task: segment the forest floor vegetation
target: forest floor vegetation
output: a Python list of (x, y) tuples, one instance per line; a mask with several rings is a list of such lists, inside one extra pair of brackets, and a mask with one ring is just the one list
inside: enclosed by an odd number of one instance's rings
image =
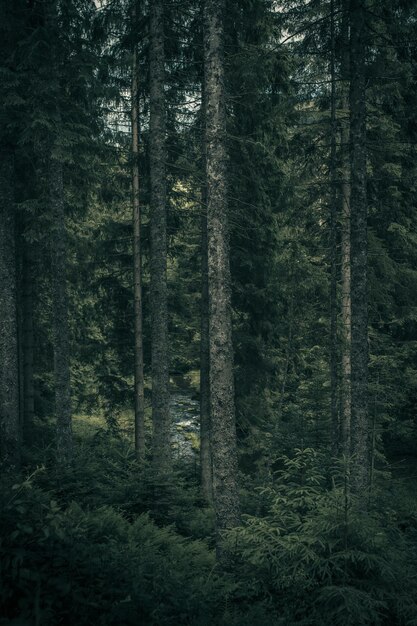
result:
[(245, 509), (240, 527), (230, 532), (226, 538), (233, 559), (229, 571), (220, 570), (215, 560), (212, 510), (202, 501), (194, 465), (181, 460), (170, 476), (156, 477), (149, 466), (139, 467), (123, 423), (120, 433), (109, 432), (103, 417), (79, 416), (73, 420), (77, 449), (73, 464), (65, 468), (56, 466), (51, 440), (51, 423), (37, 425), (23, 473), (3, 475), (1, 494), (0, 594), (1, 626), (54, 626), (58, 624), (81, 625), (239, 625), (280, 626), (359, 625), (412, 626), (417, 623), (417, 498), (411, 497), (410, 482), (398, 477), (395, 489), (378, 488), (371, 511), (364, 517), (344, 488), (343, 467), (333, 467), (333, 485), (330, 489), (324, 456), (311, 448), (294, 451), (294, 455), (275, 459), (275, 471), (268, 482), (246, 476), (241, 494)]

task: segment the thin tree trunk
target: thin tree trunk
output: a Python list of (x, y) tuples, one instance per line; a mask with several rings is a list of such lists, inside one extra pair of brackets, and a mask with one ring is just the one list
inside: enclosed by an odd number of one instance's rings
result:
[(210, 395), (210, 359), (209, 352), (210, 348), (209, 337), (209, 299), (208, 276), (208, 255), (207, 232), (207, 217), (206, 213), (207, 197), (204, 186), (202, 198), (201, 239), (202, 268), (201, 317), (200, 367), (200, 447), (201, 479), (202, 491), (205, 498), (208, 502), (212, 502), (212, 460), (210, 438), (211, 440)]
[(3, 147), (0, 165), (0, 411), (1, 459), (6, 469), (18, 468), (20, 462), (19, 379), (18, 348), (17, 305), (15, 242), (15, 216), (13, 190), (13, 160), (12, 153)]
[[(344, 180), (342, 184), (342, 213), (341, 246), (342, 257), (341, 306), (342, 311), (341, 318), (341, 340), (342, 362), (341, 393), (341, 426), (340, 430), (341, 442), (341, 447), (345, 455), (350, 455), (351, 403), (350, 383), (351, 373), (351, 298), (350, 294), (351, 286), (350, 253), (350, 184), (348, 180)], [(345, 130), (341, 132), (342, 144), (349, 139)], [(348, 175), (345, 168), (345, 176)]]
[[(350, 256), (350, 180), (349, 161), (347, 152), (349, 143), (349, 127), (348, 122), (343, 121), (341, 128), (342, 189), (341, 252), (341, 349), (342, 359), (341, 378), (340, 439), (341, 448), (346, 457), (350, 456), (351, 394), (350, 384), (351, 374), (351, 279)], [(342, 55), (341, 66), (343, 85), (342, 109), (346, 116), (349, 108), (348, 90), (346, 86), (349, 79), (349, 33), (348, 0), (343, 0), (342, 5), (343, 10), (342, 27)]]
[(134, 394), (135, 400), (135, 449), (138, 460), (142, 462), (145, 460), (145, 431), (143, 349), (142, 306), (142, 278), (141, 255), (141, 218), (139, 188), (139, 113), (137, 46), (135, 45), (133, 50), (132, 71), (132, 86), (131, 90), (132, 106), (131, 110), (132, 128), (132, 184), (133, 206), (133, 249), (134, 271), (134, 311), (135, 345)]
[(155, 0), (151, 3), (150, 26), (150, 168), (151, 190), (151, 312), (152, 334), (152, 402), (153, 438), (153, 461), (156, 471), (168, 471), (171, 463), (169, 392), (167, 285), (167, 248), (166, 209), (165, 126), (164, 67), (164, 43), (163, 0)]
[(22, 264), (22, 343), (23, 377), (23, 415), (24, 433), (28, 433), (33, 425), (34, 415), (34, 333), (33, 310), (34, 306), (33, 289), (34, 278), (33, 265), (33, 253), (31, 244), (25, 241), (24, 246)]
[(23, 256), (24, 252), (22, 244), (22, 236), (20, 220), (16, 218), (15, 223), (15, 247), (16, 269), (16, 298), (17, 318), (18, 358), (19, 384), (19, 416), (20, 440), (23, 441), (24, 433), (24, 398), (23, 347), (23, 330), (24, 318), (23, 307)]
[(63, 175), (62, 162), (51, 156), (49, 161), (49, 188), (52, 224), (51, 240), (52, 258), (52, 288), (53, 310), (53, 338), (54, 360), (55, 395), (56, 422), (57, 432), (57, 460), (62, 463), (69, 463), (73, 454), (70, 372), (68, 313), (66, 279), (66, 237)]
[(207, 207), (209, 299), (211, 439), (212, 447), (214, 504), (216, 520), (218, 558), (223, 558), (221, 536), (223, 531), (239, 523), (239, 505), (237, 485), (237, 454), (235, 416), (231, 308), (231, 284), (228, 242), (227, 195), (227, 170), (225, 140), (226, 132), (224, 78), (224, 39), (223, 22), (225, 6), (224, 0), (206, 0), (205, 38), (206, 143)]
[(350, 129), (351, 163), (351, 383), (351, 435), (352, 451), (356, 461), (352, 464), (351, 479), (352, 489), (364, 503), (369, 488), (370, 472), (370, 435), (368, 409), (368, 333), (367, 324), (368, 320), (367, 287), (367, 208), (366, 185), (366, 111), (365, 88), (365, 48), (364, 0), (351, 0), (350, 11)]
[(332, 452), (334, 456), (338, 453), (339, 435), (338, 394), (338, 344), (337, 321), (337, 198), (336, 175), (337, 171), (336, 162), (336, 121), (335, 56), (334, 0), (330, 0), (331, 23), (331, 60), (330, 64), (331, 76), (331, 145), (329, 171), (330, 175), (330, 264), (331, 268), (330, 287), (330, 371), (331, 405), (332, 443)]
[[(205, 179), (201, 191), (201, 302), (200, 355), (200, 460), (202, 493), (207, 502), (212, 502), (213, 494), (212, 462), (211, 447), (210, 386), (210, 354), (209, 331), (209, 299), (207, 221), (207, 188)], [(203, 78), (202, 91), (201, 116), (202, 144), (202, 157), (203, 171), (206, 171), (206, 151), (205, 130), (206, 112), (205, 87)]]

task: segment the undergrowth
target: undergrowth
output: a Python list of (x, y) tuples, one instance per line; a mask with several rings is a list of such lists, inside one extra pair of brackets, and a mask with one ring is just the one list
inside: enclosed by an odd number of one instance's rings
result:
[(57, 468), (48, 448), (37, 447), (38, 468), (27, 475), (3, 475), (0, 499), (0, 625), (31, 626), (135, 625), (256, 626), (415, 626), (417, 622), (417, 527), (415, 511), (410, 508), (404, 525), (404, 506), (395, 506), (393, 495), (382, 489), (375, 492), (370, 510), (365, 515), (346, 488), (343, 468), (334, 470), (330, 487), (322, 457), (312, 449), (296, 450), (291, 457), (280, 457), (275, 466), (282, 468), (254, 494), (248, 479), (242, 501), (256, 501), (256, 513), (243, 515), (241, 526), (228, 533), (226, 540), (232, 559), (228, 572), (216, 567), (213, 543), (213, 513), (200, 498), (198, 486), (188, 467), (178, 468), (169, 476), (157, 479), (149, 467), (139, 467), (130, 444), (101, 430), (80, 442), (72, 467)]

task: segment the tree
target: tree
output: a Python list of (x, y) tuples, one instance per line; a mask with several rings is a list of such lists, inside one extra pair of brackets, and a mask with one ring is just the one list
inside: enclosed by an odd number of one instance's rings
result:
[[(134, 314), (135, 336), (135, 370), (134, 374), (135, 418), (135, 448), (139, 460), (143, 461), (145, 457), (145, 427), (144, 394), (143, 350), (142, 291), (141, 233), (141, 217), (139, 187), (139, 114), (137, 44), (133, 44), (132, 60), (131, 112), (132, 140), (132, 192), (133, 214), (133, 250), (134, 272)], [(136, 18), (136, 10), (133, 9), (133, 23)]]
[(350, 252), (350, 176), (348, 151), (349, 145), (349, 122), (347, 118), (349, 109), (349, 13), (347, 0), (343, 0), (342, 5), (343, 13), (341, 29), (341, 68), (342, 88), (341, 107), (343, 116), (340, 127), (340, 141), (341, 145), (340, 158), (341, 191), (341, 202), (342, 206), (341, 215), (341, 359), (342, 363), (340, 385), (340, 426), (339, 439), (341, 448), (345, 455), (350, 456), (351, 397), (350, 383), (351, 371), (351, 279)]
[(153, 431), (153, 456), (155, 468), (160, 471), (169, 468), (171, 457), (170, 434), (169, 390), (168, 337), (167, 282), (166, 177), (166, 156), (165, 139), (166, 117), (164, 87), (164, 12), (162, 0), (154, 0), (150, 8), (150, 109), (149, 151), (151, 195), (151, 304), (152, 344), (152, 409)]
[(21, 291), (21, 333), (22, 363), (23, 409), (22, 413), (23, 421), (23, 430), (26, 434), (32, 428), (34, 416), (34, 371), (34, 286), (35, 274), (34, 270), (35, 256), (32, 243), (25, 238), (25, 231), (22, 234), (23, 241), (22, 248), (21, 271), (21, 281), (20, 285)]
[(18, 95), (20, 84), (20, 77), (16, 70), (14, 54), (16, 43), (21, 32), (22, 24), (19, 18), (22, 7), (19, 2), (13, 5), (3, 0), (0, 4), (0, 68), (4, 93), (0, 106), (0, 285), (0, 457), (6, 469), (18, 468), (20, 460), (19, 360), (17, 312), (17, 282), (15, 242), (16, 238), (16, 217), (15, 194), (14, 161), (16, 145), (16, 103), (20, 102)]
[(0, 410), (1, 458), (8, 469), (19, 466), (20, 457), (19, 387), (18, 348), (17, 315), (16, 284), (15, 231), (15, 214), (13, 192), (13, 152), (1, 141), (0, 192), (0, 319)]
[(337, 221), (338, 214), (337, 207), (336, 166), (337, 132), (336, 119), (336, 80), (335, 31), (335, 13), (334, 0), (330, 0), (330, 40), (331, 47), (330, 70), (331, 91), (330, 102), (330, 119), (331, 129), (329, 175), (330, 173), (330, 268), (331, 272), (330, 281), (330, 370), (332, 441), (332, 450), (334, 455), (338, 453), (339, 441), (338, 383), (338, 353), (337, 312)]
[(63, 170), (62, 163), (55, 155), (51, 154), (49, 158), (48, 169), (49, 191), (51, 214), (51, 234), (53, 325), (53, 339), (54, 363), (56, 424), (57, 432), (57, 457), (60, 462), (67, 463), (71, 460), (73, 453), (70, 369), (70, 356), (67, 295), (66, 280), (66, 269), (67, 261), (64, 192)]
[(206, 211), (207, 204), (205, 188), (202, 193), (203, 199), (202, 206), (201, 229), (201, 280), (202, 284), (201, 295), (200, 366), (200, 448), (201, 482), (203, 494), (207, 501), (211, 501), (213, 488), (212, 479), (211, 423), (210, 402), (210, 364), (209, 301), (208, 266), (207, 218)]
[(369, 488), (370, 474), (370, 440), (368, 406), (368, 309), (367, 274), (367, 208), (366, 185), (366, 126), (365, 71), (366, 46), (365, 33), (365, 13), (364, 0), (352, 0), (350, 6), (350, 94), (349, 98), (350, 110), (351, 218), (351, 244), (350, 248), (351, 262), (351, 434), (352, 452), (356, 458), (352, 466), (352, 488), (363, 502)]
[(202, 492), (207, 501), (211, 502), (213, 494), (211, 439), (210, 390), (210, 371), (209, 292), (208, 263), (207, 217), (207, 190), (205, 178), (206, 162), (205, 124), (206, 118), (206, 109), (204, 83), (203, 79), (202, 90), (201, 109), (203, 181), (201, 192), (201, 308), (200, 337), (200, 456)]
[(48, 60), (50, 72), (50, 96), (48, 117), (50, 132), (45, 135), (43, 145), (43, 155), (47, 183), (50, 214), (51, 236), (50, 242), (51, 250), (51, 290), (53, 317), (52, 324), (52, 340), (54, 359), (54, 387), (57, 439), (57, 459), (60, 463), (67, 464), (72, 460), (73, 453), (70, 360), (67, 281), (67, 245), (63, 163), (64, 157), (62, 146), (64, 130), (61, 108), (63, 103), (62, 72), (64, 50), (60, 44), (60, 30), (64, 25), (59, 18), (59, 0), (48, 0), (45, 9), (45, 25), (50, 56)]
[(239, 522), (239, 504), (237, 486), (237, 463), (232, 336), (231, 317), (231, 292), (228, 242), (227, 191), (227, 159), (225, 143), (226, 129), (224, 81), (224, 15), (225, 5), (223, 0), (207, 0), (205, 10), (205, 40), (204, 44), (206, 116), (206, 164), (208, 255), (209, 313), (210, 371), (211, 436), (213, 468), (214, 507), (216, 516), (217, 546), (218, 555), (222, 556), (221, 533)]

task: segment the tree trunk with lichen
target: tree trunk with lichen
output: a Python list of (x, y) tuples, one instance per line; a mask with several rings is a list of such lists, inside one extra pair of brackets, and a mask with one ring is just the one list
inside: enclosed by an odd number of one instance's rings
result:
[(224, 0), (207, 0), (205, 8), (205, 89), (206, 111), (206, 162), (209, 308), (211, 437), (213, 468), (213, 490), (217, 537), (217, 555), (222, 559), (222, 531), (239, 524), (239, 505), (237, 485), (237, 461), (231, 312), (231, 282), (229, 261), (227, 203), (227, 183), (226, 128), (224, 81), (224, 29), (223, 25), (225, 6)]

